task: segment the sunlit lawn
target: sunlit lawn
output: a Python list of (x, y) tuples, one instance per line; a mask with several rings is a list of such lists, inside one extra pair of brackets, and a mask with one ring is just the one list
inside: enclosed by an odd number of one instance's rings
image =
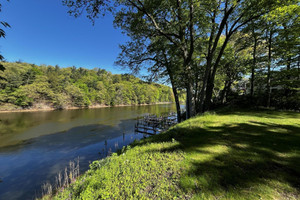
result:
[(69, 197), (83, 199), (212, 199), (300, 199), (300, 113), (269, 111), (243, 111), (237, 112), (223, 111), (216, 114), (208, 114), (188, 120), (174, 127), (166, 133), (135, 143), (133, 147), (129, 147), (121, 153), (99, 162), (95, 162), (93, 168), (70, 187), (55, 197), (65, 199)]

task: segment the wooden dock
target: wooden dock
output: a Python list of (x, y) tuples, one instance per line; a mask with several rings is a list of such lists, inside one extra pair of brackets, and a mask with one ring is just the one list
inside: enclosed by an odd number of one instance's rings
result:
[(135, 132), (149, 135), (154, 135), (162, 132), (166, 130), (177, 123), (177, 117), (176, 113), (169, 113), (168, 115), (162, 116), (151, 115), (147, 115), (139, 119), (137, 119), (137, 121), (135, 125)]

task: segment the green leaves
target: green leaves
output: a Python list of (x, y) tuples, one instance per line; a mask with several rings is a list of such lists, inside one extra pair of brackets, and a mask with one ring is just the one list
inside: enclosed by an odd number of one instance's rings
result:
[[(4, 21), (0, 21), (0, 26), (1, 24), (0, 29), (0, 38), (5, 38), (6, 34), (4, 30), (3, 30), (1, 26), (3, 26), (5, 28), (10, 28), (10, 25), (8, 23)], [(5, 69), (1, 63), (0, 66), (0, 71), (4, 71)], [(0, 60), (1, 62), (4, 58), (0, 53)], [(0, 13), (2, 10), (2, 5), (0, 2)], [(3, 80), (4, 79), (0, 74), (0, 80)], [(6, 0), (8, 1), (10, 0)]]

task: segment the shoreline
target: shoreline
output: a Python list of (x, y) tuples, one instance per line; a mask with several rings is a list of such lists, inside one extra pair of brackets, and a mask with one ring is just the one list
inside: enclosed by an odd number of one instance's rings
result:
[[(237, 142), (245, 140), (245, 144), (252, 143), (259, 137), (268, 142), (270, 138), (263, 137), (269, 133), (269, 129), (261, 128), (260, 124), (271, 123), (270, 127), (284, 126), (289, 127), (299, 127), (295, 119), (299, 120), (299, 113), (292, 114), (275, 111), (270, 112), (258, 109), (263, 115), (258, 114), (254, 111), (237, 111), (233, 110), (229, 112), (199, 116), (180, 123), (175, 128), (160, 135), (151, 136), (134, 144), (129, 145), (121, 151), (98, 161), (93, 161), (93, 166), (74, 181), (73, 185), (64, 187), (42, 197), (41, 199), (80, 199), (91, 194), (91, 188), (97, 188), (97, 193), (91, 198), (96, 199), (105, 194), (108, 199), (122, 199), (126, 193), (131, 198), (154, 198), (159, 196), (166, 200), (180, 197), (196, 198), (202, 195), (215, 197), (210, 190), (199, 190), (199, 185), (206, 187), (207, 183), (214, 182), (216, 188), (221, 192), (219, 196), (227, 195), (239, 200), (249, 196), (248, 190), (254, 190), (250, 197), (254, 199), (259, 195), (263, 199), (271, 196), (275, 199), (282, 199), (279, 197), (296, 197), (300, 195), (295, 185), (289, 185), (290, 181), (298, 181), (293, 171), (298, 169), (297, 163), (284, 162), (278, 171), (264, 169), (274, 169), (274, 163), (269, 162), (269, 154), (265, 154), (265, 151), (259, 152)], [(290, 128), (291, 134), (283, 145), (288, 148), (299, 149), (298, 143), (294, 141), (298, 130)], [(224, 182), (219, 173), (221, 160), (225, 164), (224, 173), (229, 175), (224, 178), (239, 180), (235, 188), (228, 190), (232, 186), (232, 182)], [(280, 143), (285, 135), (280, 129), (276, 129), (270, 143), (275, 144)], [(244, 182), (249, 181), (249, 177), (253, 180), (246, 188), (247, 192), (240, 192), (235, 189), (244, 190)], [(255, 135), (251, 134), (246, 138), (239, 132), (246, 129), (247, 132), (255, 132)], [(275, 154), (279, 151), (271, 146), (266, 150)], [(228, 144), (236, 144), (238, 148), (228, 149)], [(232, 167), (238, 163), (245, 163), (233, 168), (237, 173), (232, 173)], [(218, 133), (210, 127), (222, 127)], [(203, 120), (208, 122), (211, 126), (203, 127)], [(228, 131), (228, 124), (238, 124)], [(260, 163), (249, 168), (249, 160), (253, 163)], [(275, 173), (280, 178), (268, 179), (264, 177), (273, 177)], [(201, 168), (197, 168), (204, 159), (204, 164)], [(173, 189), (168, 193), (164, 192), (166, 188)], [(262, 147), (266, 144), (262, 142), (256, 147)], [(230, 137), (219, 137), (225, 133)], [(276, 157), (277, 161), (282, 161), (282, 157)], [(253, 117), (257, 123), (253, 126)], [(209, 151), (198, 151), (205, 148)], [(288, 119), (282, 123), (282, 118)], [(135, 193), (137, 187), (140, 193)], [(193, 122), (193, 129), (189, 126)], [(291, 169), (288, 173), (284, 169)], [(193, 183), (193, 187), (189, 184), (181, 183)], [(145, 192), (144, 188), (151, 188)], [(263, 195), (260, 191), (267, 191)], [(208, 152), (211, 157), (207, 159)], [(194, 176), (189, 176), (191, 171)], [(122, 187), (125, 182), (127, 187)], [(248, 177), (244, 175), (251, 173)], [(195, 157), (200, 160), (195, 161)], [(203, 174), (208, 174), (203, 178)], [(116, 180), (112, 185), (112, 180)], [(264, 190), (266, 188), (271, 190)]]
[(4, 110), (0, 110), (0, 113), (15, 113), (32, 112), (46, 112), (64, 110), (72, 110), (89, 109), (105, 108), (116, 107), (120, 107), (137, 106), (155, 105), (166, 104), (172, 104), (175, 102), (158, 102), (156, 103), (146, 104), (142, 104), (124, 105), (116, 105), (112, 106), (104, 105), (93, 105), (86, 107), (69, 107), (62, 109), (58, 109), (49, 107), (45, 108), (34, 108), (22, 109)]

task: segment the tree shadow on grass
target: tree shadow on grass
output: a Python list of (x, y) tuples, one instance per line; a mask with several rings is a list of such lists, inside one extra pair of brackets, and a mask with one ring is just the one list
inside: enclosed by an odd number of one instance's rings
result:
[(183, 179), (188, 180), (183, 182), (181, 186), (187, 191), (199, 195), (205, 193), (213, 195), (214, 197), (254, 199), (262, 197), (254, 195), (261, 195), (265, 198), (294, 199), (300, 198), (300, 126), (288, 125), (282, 125), (252, 121), (244, 123), (224, 124), (220, 126), (207, 125), (202, 128), (194, 126), (184, 127), (176, 127), (163, 134), (147, 139), (141, 143), (154, 142), (167, 142), (173, 138), (179, 143), (171, 148), (157, 150), (160, 152), (174, 152), (180, 150), (184, 151), (188, 158), (189, 166), (182, 175)]

